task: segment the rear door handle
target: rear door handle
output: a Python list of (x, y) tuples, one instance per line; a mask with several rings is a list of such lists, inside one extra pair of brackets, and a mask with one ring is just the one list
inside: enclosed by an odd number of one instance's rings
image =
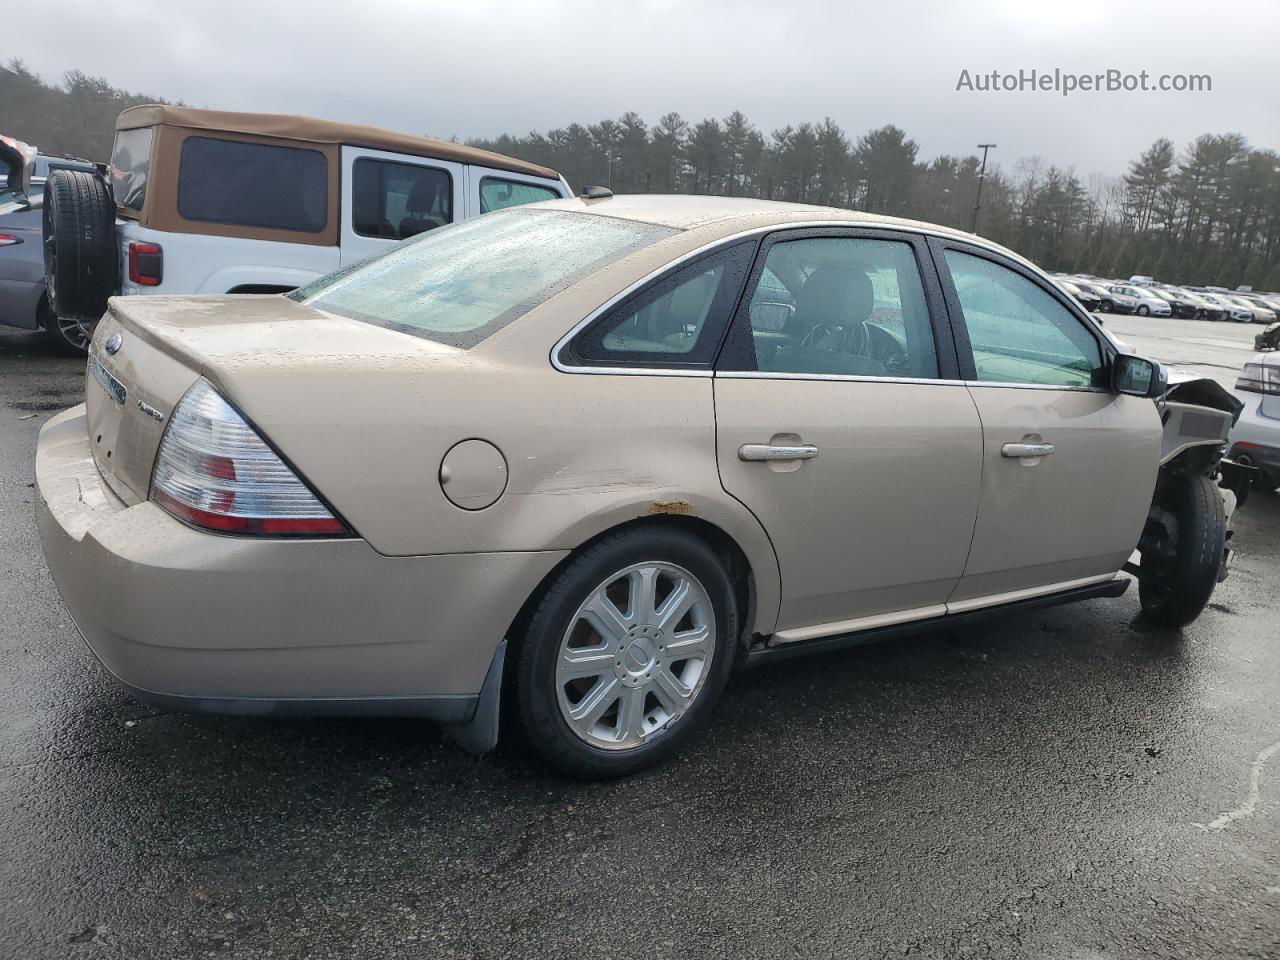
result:
[(769, 444), (744, 444), (739, 448), (738, 455), (740, 460), (748, 462), (805, 460), (816, 458), (819, 452), (818, 447), (810, 444), (779, 445)]
[(1001, 448), (1002, 457), (1015, 459), (1046, 456), (1053, 453), (1055, 449), (1054, 444), (1042, 442), (1038, 443), (1023, 443), (1005, 443)]

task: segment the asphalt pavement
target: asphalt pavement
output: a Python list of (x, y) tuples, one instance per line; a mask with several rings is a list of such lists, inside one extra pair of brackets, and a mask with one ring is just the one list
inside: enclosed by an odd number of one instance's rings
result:
[[(1238, 565), (1202, 618), (1179, 635), (1143, 624), (1135, 595), (1007, 616), (990, 624), (766, 667), (733, 678), (708, 734), (669, 766), (617, 783), (561, 782), (509, 746), (481, 759), (460, 752), (431, 724), (402, 720), (280, 720), (183, 715), (139, 704), (114, 684), (83, 646), (47, 577), (33, 521), (32, 456), (40, 423), (81, 397), (83, 364), (51, 356), (37, 337), (0, 333), (0, 958), (144, 958), (789, 957), (1280, 958), (1280, 656), (1276, 596), (1280, 581), (1280, 496), (1255, 496), (1237, 518)], [(1114, 318), (1113, 330), (1159, 358), (1217, 365), (1238, 335), (1248, 329), (1199, 323), (1184, 336), (1175, 322)]]

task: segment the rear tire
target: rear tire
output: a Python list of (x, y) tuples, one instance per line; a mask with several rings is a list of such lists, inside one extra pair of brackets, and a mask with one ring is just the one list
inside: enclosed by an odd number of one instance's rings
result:
[(67, 355), (83, 357), (87, 355), (91, 338), (82, 321), (58, 318), (49, 306), (46, 298), (41, 301), (40, 318), (46, 338), (57, 352)]
[(97, 321), (105, 311), (107, 300), (118, 288), (119, 261), (115, 225), (115, 206), (106, 183), (97, 174), (84, 171), (57, 170), (50, 175), (45, 187), (43, 221), (43, 253), (49, 300), (54, 313), (66, 320)]
[(1103, 300), (1101, 304), (1101, 310), (1105, 313), (1110, 313), (1114, 312), (1114, 303), (1109, 300)]
[(1147, 619), (1162, 627), (1179, 628), (1195, 620), (1207, 605), (1217, 582), (1224, 551), (1226, 522), (1223, 502), (1212, 479), (1202, 474), (1192, 475), (1173, 475), (1162, 478), (1157, 493), (1157, 503), (1172, 515), (1176, 529), (1170, 557), (1159, 559), (1153, 557), (1150, 566), (1144, 553), (1141, 567), (1148, 572), (1139, 578), (1139, 596), (1142, 609)]
[[(573, 557), (546, 590), (533, 613), (517, 651), (513, 695), (523, 733), (538, 754), (559, 773), (582, 779), (605, 779), (631, 774), (669, 758), (704, 726), (725, 685), (732, 666), (739, 623), (730, 580), (718, 556), (706, 543), (680, 528), (654, 526), (626, 529), (610, 534)], [(685, 596), (694, 604), (685, 614), (665, 605), (668, 600)], [(612, 605), (602, 617), (593, 616), (587, 607), (599, 610), (602, 596)], [(600, 661), (584, 671), (571, 663), (585, 657)], [(646, 603), (643, 583), (654, 583)], [(662, 612), (676, 617), (662, 626)], [(681, 580), (690, 588), (680, 595)], [(678, 647), (686, 658), (671, 653)]]

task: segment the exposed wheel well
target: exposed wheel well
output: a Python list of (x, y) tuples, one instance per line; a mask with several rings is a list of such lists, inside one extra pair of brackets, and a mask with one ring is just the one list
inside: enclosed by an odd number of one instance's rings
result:
[(744, 658), (754, 619), (756, 596), (753, 574), (746, 556), (734, 539), (716, 525), (695, 516), (664, 515), (639, 518), (609, 528), (576, 547), (547, 574), (527, 598), (509, 627), (505, 636), (513, 646), (520, 642), (526, 626), (546, 588), (577, 555), (604, 537), (625, 530), (646, 527), (664, 527), (684, 530), (704, 541), (721, 557), (726, 566), (732, 586), (743, 635), (738, 638), (738, 654)]
[(297, 288), (293, 286), (266, 284), (242, 284), (227, 291), (228, 294), (277, 294), (290, 292)]

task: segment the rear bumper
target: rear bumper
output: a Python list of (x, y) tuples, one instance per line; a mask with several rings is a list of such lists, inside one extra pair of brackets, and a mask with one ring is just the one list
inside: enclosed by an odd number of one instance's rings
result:
[(83, 405), (52, 418), (42, 430), (36, 464), (38, 526), (47, 563), (70, 614), (90, 648), (117, 679), (146, 698), (186, 709), (259, 714), (270, 713), (416, 715), (454, 724), (470, 720), (499, 644), (525, 600), (565, 553), (559, 552), (464, 554), (393, 558), (382, 556), (361, 539), (292, 541), (219, 536), (188, 528), (148, 501), (128, 507), (106, 487), (91, 458)]

